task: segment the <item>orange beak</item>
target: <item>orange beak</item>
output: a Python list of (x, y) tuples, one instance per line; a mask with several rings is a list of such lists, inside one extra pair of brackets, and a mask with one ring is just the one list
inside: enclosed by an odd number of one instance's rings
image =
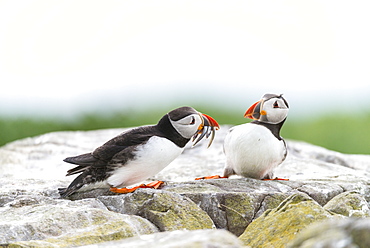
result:
[(202, 113), (201, 115), (202, 115), (204, 123), (202, 124), (205, 126), (209, 126), (214, 127), (217, 131), (220, 127), (216, 120), (210, 116)]
[(255, 103), (251, 106), (248, 109), (245, 113), (244, 116), (245, 118), (249, 118), (254, 120), (258, 120), (259, 119), (261, 114), (260, 109), (261, 109), (261, 105), (263, 102), (263, 100), (261, 100)]

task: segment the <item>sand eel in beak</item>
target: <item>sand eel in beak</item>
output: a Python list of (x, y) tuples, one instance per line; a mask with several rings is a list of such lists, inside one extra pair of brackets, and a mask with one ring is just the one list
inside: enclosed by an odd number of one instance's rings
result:
[(201, 114), (202, 119), (203, 121), (201, 125), (199, 126), (198, 131), (193, 137), (192, 142), (193, 140), (193, 146), (194, 146), (201, 140), (205, 137), (208, 138), (211, 134), (211, 138), (210, 140), (207, 148), (209, 148), (211, 145), (214, 139), (215, 135), (215, 131), (219, 129), (220, 128), (219, 125), (216, 120), (209, 116), (205, 114)]
[(246, 112), (244, 117), (254, 120), (249, 123), (236, 126), (230, 129), (224, 141), (224, 151), (226, 158), (226, 164), (223, 176), (215, 176), (196, 178), (201, 179), (227, 178), (232, 175), (238, 175), (251, 178), (269, 180), (285, 180), (280, 178), (273, 178), (273, 170), (285, 160), (287, 153), (286, 143), (280, 135), (280, 131), (287, 117), (289, 109), (289, 105), (282, 95), (272, 94), (265, 94), (260, 101), (253, 104)]
[(111, 188), (111, 191), (118, 193), (127, 193), (132, 192), (138, 188), (159, 188), (163, 182), (159, 181), (130, 188), (126, 187), (143, 181), (159, 172), (163, 169), (182, 153), (186, 144), (192, 139), (197, 143), (205, 137), (211, 136), (209, 146), (213, 139), (215, 131), (219, 128), (218, 123), (211, 117), (200, 113), (190, 107), (182, 107), (171, 111), (162, 117), (156, 125), (138, 127), (127, 131), (112, 139), (96, 149), (92, 152), (64, 159), (65, 162), (78, 165), (78, 166), (68, 171), (66, 176), (79, 174), (68, 187), (59, 189), (59, 192), (62, 198), (68, 197), (76, 191), (92, 187), (84, 187), (102, 183)]

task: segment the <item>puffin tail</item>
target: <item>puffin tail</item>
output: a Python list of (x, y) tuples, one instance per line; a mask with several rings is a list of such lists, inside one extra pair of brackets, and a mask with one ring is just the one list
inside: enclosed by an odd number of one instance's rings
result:
[(62, 198), (68, 197), (66, 195), (67, 188), (58, 188), (58, 191), (61, 197)]
[(61, 198), (66, 198), (74, 193), (80, 189), (84, 185), (94, 183), (100, 181), (106, 180), (106, 162), (100, 160), (96, 158), (90, 153), (86, 153), (78, 156), (73, 157), (69, 157), (63, 160), (65, 162), (77, 165), (79, 165), (67, 171), (67, 176), (82, 173), (78, 176), (77, 176), (67, 188), (58, 188)]

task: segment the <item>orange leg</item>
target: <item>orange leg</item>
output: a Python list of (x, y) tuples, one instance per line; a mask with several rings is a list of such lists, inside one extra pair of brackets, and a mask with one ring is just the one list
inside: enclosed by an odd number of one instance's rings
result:
[(122, 194), (134, 192), (136, 189), (141, 188), (152, 188), (157, 189), (165, 182), (161, 181), (156, 181), (146, 184), (142, 184), (138, 186), (130, 188), (119, 188), (111, 187), (110, 190), (111, 191), (115, 193), (122, 193)]
[(195, 180), (210, 179), (214, 179), (229, 178), (227, 177), (221, 177), (220, 175), (216, 175), (214, 176), (207, 176), (203, 177), (195, 178)]

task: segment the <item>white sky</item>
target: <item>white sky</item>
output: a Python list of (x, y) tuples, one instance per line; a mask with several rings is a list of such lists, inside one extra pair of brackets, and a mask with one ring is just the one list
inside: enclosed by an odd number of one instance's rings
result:
[(0, 0), (0, 114), (28, 114), (37, 115), (45, 113), (63, 116), (83, 110), (132, 108), (138, 106), (142, 108), (152, 108), (157, 104), (169, 106), (177, 103), (191, 105), (196, 101), (214, 104), (243, 111), (267, 92), (284, 93), (291, 106), (293, 113), (312, 112), (320, 110), (324, 106), (341, 109), (369, 109), (370, 77), (370, 4), (366, 1), (215, 1), (191, 0), (181, 1), (120, 1), (16, 1)]

